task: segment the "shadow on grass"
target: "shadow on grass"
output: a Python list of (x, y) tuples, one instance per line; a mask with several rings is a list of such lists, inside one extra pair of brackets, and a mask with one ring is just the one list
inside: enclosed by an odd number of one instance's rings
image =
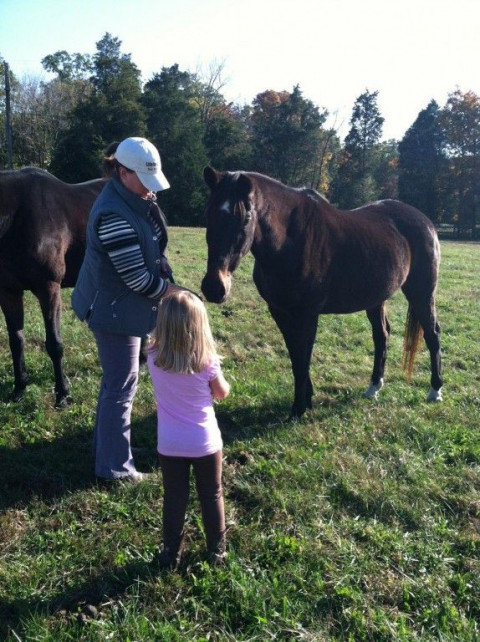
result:
[[(2, 490), (0, 497), (0, 510), (25, 506), (34, 498), (44, 501), (50, 501), (67, 493), (89, 488), (97, 483), (94, 473), (94, 459), (92, 451), (92, 429), (80, 427), (67, 435), (50, 439), (35, 438), (35, 442), (12, 448), (0, 446), (0, 463)], [(256, 402), (222, 404), (215, 407), (225, 446), (232, 445), (239, 441), (244, 441), (276, 431), (295, 422), (312, 421), (311, 411), (307, 411), (301, 419), (292, 419), (290, 415), (291, 399), (287, 391), (285, 396), (265, 400), (260, 404)], [(135, 462), (139, 470), (147, 472), (157, 468), (156, 437), (156, 412), (132, 422), (132, 444)], [(332, 413), (340, 413), (352, 402), (348, 395), (325, 398), (323, 390), (322, 396), (314, 399), (314, 406)], [(0, 395), (7, 390), (8, 384), (0, 384)], [(58, 416), (60, 423), (62, 415), (60, 411)]]
[[(155, 558), (151, 562), (145, 561), (134, 561), (121, 567), (105, 569), (93, 574), (84, 581), (47, 597), (24, 598), (5, 600), (0, 601), (0, 639), (7, 639), (7, 635), (12, 635), (12, 631), (21, 635), (22, 629), (22, 622), (27, 622), (33, 615), (37, 617), (42, 614), (56, 618), (63, 628), (66, 622), (83, 624), (88, 620), (100, 617), (103, 609), (109, 609), (111, 602), (122, 598), (131, 586), (141, 584), (158, 575), (168, 575), (169, 571), (161, 569)], [(188, 554), (177, 572), (186, 575), (191, 572), (188, 563)]]
[(254, 405), (237, 406), (228, 408), (217, 407), (216, 410), (217, 421), (221, 430), (224, 444), (228, 445), (240, 440), (248, 440), (264, 433), (266, 429), (275, 429), (292, 421), (289, 414), (290, 410), (289, 404), (280, 405), (277, 400), (274, 402), (264, 402), (262, 406)]
[[(13, 507), (22, 508), (34, 499), (49, 502), (67, 493), (90, 488), (98, 484), (94, 472), (94, 459), (92, 451), (92, 429), (79, 427), (76, 431), (64, 436), (48, 439), (35, 437), (35, 443), (25, 443), (17, 447), (0, 446), (0, 463), (1, 479), (0, 510), (4, 511)], [(246, 440), (262, 433), (268, 427), (275, 428), (287, 422), (289, 409), (286, 403), (282, 408), (273, 403), (254, 407), (236, 407), (232, 409), (217, 409), (217, 416), (226, 445), (239, 440)], [(141, 471), (148, 472), (158, 468), (156, 448), (156, 414), (154, 413), (132, 423), (132, 444), (136, 466)], [(61, 422), (61, 411), (58, 416)]]
[[(324, 385), (314, 396), (311, 410), (307, 410), (301, 418), (291, 418), (291, 407), (292, 399), (288, 391), (281, 399), (277, 397), (270, 400), (266, 400), (260, 405), (254, 403), (224, 407), (219, 405), (216, 409), (216, 415), (222, 432), (223, 440), (226, 445), (264, 435), (266, 431), (274, 431), (286, 426), (296, 423), (306, 423), (317, 422), (322, 416), (327, 414), (329, 418), (333, 416), (344, 414), (345, 410), (352, 406), (352, 396), (348, 387), (344, 390), (338, 386), (329, 388)], [(371, 403), (368, 399), (364, 403)]]
[[(0, 463), (2, 491), (0, 495), (0, 510), (25, 506), (34, 499), (49, 502), (69, 492), (90, 488), (97, 483), (94, 473), (94, 459), (92, 451), (92, 433), (90, 429), (79, 427), (74, 433), (50, 439), (35, 437), (34, 443), (25, 443), (17, 447), (0, 446)], [(288, 421), (289, 408), (286, 402), (281, 408), (276, 403), (266, 404), (260, 407), (256, 406), (236, 407), (232, 409), (217, 409), (217, 416), (226, 445), (237, 441), (251, 438), (265, 431), (266, 427), (276, 428)], [(132, 423), (132, 444), (135, 462), (138, 469), (147, 472), (157, 468), (156, 437), (156, 414), (154, 413)], [(61, 411), (58, 416), (61, 422)]]
[[(0, 461), (1, 481), (0, 508), (3, 511), (13, 507), (22, 508), (34, 499), (49, 502), (67, 493), (90, 488), (98, 483), (94, 473), (94, 458), (92, 450), (92, 430), (79, 428), (75, 433), (51, 439), (36, 439), (35, 443), (22, 445), (14, 448), (0, 447)], [(134, 450), (134, 457), (137, 467), (145, 473), (157, 468), (156, 441), (154, 417), (148, 417), (132, 424), (132, 446)], [(135, 451), (139, 447), (141, 452)]]
[[(45, 398), (50, 402), (52, 406), (55, 404), (54, 379), (50, 371), (46, 372), (42, 371), (40, 372), (29, 369), (28, 374), (28, 384), (23, 393), (25, 395), (28, 390), (35, 386), (45, 394)], [(13, 402), (12, 401), (14, 390), (14, 385), (13, 374), (9, 373), (4, 376), (0, 376), (0, 404)], [(46, 369), (48, 364), (44, 364)], [(12, 403), (17, 403), (18, 399), (17, 400)]]
[[(91, 429), (79, 426), (72, 434), (50, 439), (38, 439), (33, 443), (14, 448), (0, 447), (0, 468), (2, 476), (2, 492), (0, 496), (0, 510), (26, 506), (33, 501), (52, 502), (68, 493), (94, 488), (98, 484), (93, 471), (92, 436)], [(0, 634), (19, 629), (33, 613), (46, 612), (59, 618), (90, 617), (84, 610), (87, 605), (94, 606), (97, 611), (106, 600), (119, 598), (135, 584), (162, 572), (153, 562), (139, 560), (118, 568), (107, 568), (100, 570), (84, 581), (53, 595), (28, 598), (10, 598), (0, 603)], [(215, 410), (226, 447), (290, 426), (294, 420), (290, 418), (290, 397), (286, 393), (285, 398), (266, 400), (262, 403), (219, 405)], [(149, 471), (158, 467), (156, 451), (156, 416), (154, 412), (132, 424), (132, 446), (143, 448), (142, 452), (134, 453), (135, 461), (139, 470)], [(329, 406), (330, 411), (341, 412), (348, 400), (341, 398), (320, 403)], [(233, 500), (245, 504), (256, 503), (259, 498), (235, 495)], [(311, 421), (311, 415), (307, 412), (304, 417), (305, 421)]]

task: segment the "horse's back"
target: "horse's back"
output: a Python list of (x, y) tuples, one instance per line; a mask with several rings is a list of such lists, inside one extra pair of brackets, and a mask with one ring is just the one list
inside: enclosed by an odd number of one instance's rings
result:
[(68, 276), (68, 284), (73, 285), (84, 253), (86, 224), (91, 207), (106, 182), (102, 178), (75, 184), (65, 183), (45, 170), (33, 167), (0, 172), (0, 285), (18, 288), (31, 289), (35, 283), (51, 280), (61, 282)]
[(427, 263), (432, 265), (437, 272), (440, 259), (440, 246), (437, 233), (433, 222), (422, 212), (413, 206), (397, 200), (388, 199), (375, 202), (353, 211), (371, 211), (378, 215), (395, 226), (396, 230), (405, 238), (409, 246), (412, 257), (412, 268), (416, 261), (421, 261), (423, 266)]
[[(298, 237), (297, 242), (292, 244), (300, 258), (302, 269), (302, 284), (311, 289), (311, 301), (318, 301), (320, 313), (348, 313), (373, 308), (389, 298), (401, 287), (411, 288), (415, 280), (423, 292), (432, 292), (437, 282), (439, 258), (439, 245), (434, 225), (425, 215), (415, 208), (396, 200), (377, 201), (353, 210), (339, 210), (325, 200), (313, 199), (306, 193), (304, 199), (299, 201), (290, 215), (288, 225), (291, 234), (294, 229)], [(297, 298), (303, 287), (295, 289)], [(291, 259), (290, 264), (295, 265), (296, 261)]]
[(105, 179), (99, 178), (75, 184), (65, 183), (47, 171), (36, 167), (26, 167), (18, 170), (6, 170), (0, 172), (0, 240), (14, 222), (20, 228), (31, 226), (35, 228), (35, 233), (45, 234), (50, 227), (54, 229), (64, 224), (71, 219), (74, 225), (79, 222), (84, 226), (92, 205), (106, 183)]
[(408, 247), (412, 259), (418, 255), (422, 255), (432, 260), (438, 260), (439, 250), (438, 236), (433, 222), (423, 213), (414, 207), (400, 201), (392, 199), (386, 199), (373, 202), (352, 210), (335, 210), (329, 219), (331, 227), (340, 229), (345, 236), (357, 238), (358, 242), (364, 243), (367, 238), (370, 246), (390, 244), (393, 248), (405, 243)]
[(34, 167), (27, 167), (17, 170), (5, 170), (0, 172), (0, 239), (6, 233), (15, 220), (21, 219), (21, 225), (23, 225), (23, 219), (30, 217), (32, 212), (35, 212), (36, 218), (41, 217), (48, 206), (50, 195), (63, 192), (63, 183), (58, 179), (45, 170)]
[(416, 208), (399, 200), (389, 199), (384, 199), (363, 206), (350, 212), (357, 213), (372, 212), (381, 216), (391, 219), (399, 230), (401, 232), (409, 236), (414, 232), (421, 235), (436, 236), (436, 231), (433, 222), (422, 212)]
[[(404, 292), (415, 292), (427, 297), (433, 296), (437, 284), (440, 260), (440, 245), (434, 224), (427, 216), (414, 207), (397, 200), (388, 199), (374, 202), (353, 210), (343, 211), (344, 227), (347, 231), (350, 258), (345, 261), (359, 269), (361, 263), (360, 254), (370, 263), (371, 272), (377, 275), (392, 273), (396, 277), (395, 282), (397, 287), (401, 286)], [(360, 277), (352, 275), (353, 280)]]

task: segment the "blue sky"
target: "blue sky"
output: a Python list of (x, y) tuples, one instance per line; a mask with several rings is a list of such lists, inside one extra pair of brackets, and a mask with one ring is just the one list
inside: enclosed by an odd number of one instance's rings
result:
[(163, 67), (178, 63), (182, 70), (206, 71), (211, 64), (223, 63), (225, 85), (222, 92), (227, 99), (241, 104), (251, 101), (256, 94), (268, 89), (291, 91), (295, 84), (299, 84), (304, 96), (332, 113), (328, 123), (335, 124), (345, 135), (355, 99), (366, 90), (379, 91), (378, 104), (385, 121), (382, 137), (400, 139), (432, 97), (443, 107), (449, 94), (457, 88), (480, 95), (480, 0), (169, 0), (0, 0), (0, 54), (19, 78), (29, 75), (41, 75), (48, 79), (40, 64), (41, 58), (58, 50), (94, 54), (98, 42), (107, 31), (122, 41), (122, 52), (130, 54), (146, 81)]

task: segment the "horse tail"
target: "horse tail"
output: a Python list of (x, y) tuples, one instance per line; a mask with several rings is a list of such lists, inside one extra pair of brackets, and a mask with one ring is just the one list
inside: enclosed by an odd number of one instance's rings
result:
[(410, 380), (413, 370), (415, 359), (419, 344), (423, 336), (423, 329), (412, 308), (411, 304), (409, 303), (406, 320), (403, 347), (403, 368), (406, 372), (407, 380)]

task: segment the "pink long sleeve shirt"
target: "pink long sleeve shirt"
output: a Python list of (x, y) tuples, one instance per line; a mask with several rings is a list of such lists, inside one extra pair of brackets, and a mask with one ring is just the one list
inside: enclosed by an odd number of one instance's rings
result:
[(168, 456), (189, 457), (200, 457), (212, 454), (223, 447), (222, 439), (215, 414), (209, 382), (217, 377), (221, 371), (219, 360), (215, 358), (201, 373), (181, 374), (166, 372), (154, 364), (155, 353), (149, 352), (147, 356), (147, 362), (153, 386), (157, 407), (157, 449), (159, 453)]

